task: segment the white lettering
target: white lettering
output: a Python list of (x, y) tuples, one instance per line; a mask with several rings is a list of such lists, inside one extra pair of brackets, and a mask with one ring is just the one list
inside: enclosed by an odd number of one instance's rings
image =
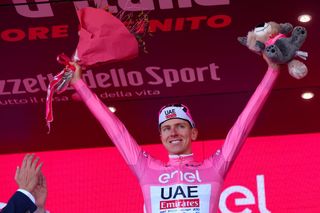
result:
[[(99, 8), (108, 8), (108, 10), (112, 13), (118, 13), (118, 9), (117, 6), (114, 6), (108, 3), (108, 0), (93, 0), (93, 3)], [(86, 0), (82, 0), (84, 1), (75, 1), (73, 2), (75, 7), (75, 8), (80, 9), (86, 7), (90, 6), (89, 5), (88, 1)]]
[(168, 87), (172, 87), (173, 84), (179, 82), (179, 78), (178, 71), (174, 69), (163, 69), (163, 72), (165, 84)]
[(45, 77), (40, 74), (39, 74), (35, 77), (37, 77), (40, 87), (42, 91), (46, 91), (47, 90), (47, 86), (45, 82), (45, 81), (49, 79)]
[[(230, 210), (227, 205), (227, 200), (230, 195), (234, 193), (240, 193), (246, 197), (242, 198), (235, 198), (235, 203), (234, 201), (235, 206), (245, 206), (252, 205), (256, 204), (254, 195), (253, 194), (249, 189), (243, 186), (233, 186), (226, 188), (221, 194), (219, 204), (220, 211), (223, 213), (232, 213), (235, 211)], [(257, 175), (256, 179), (257, 181), (258, 206), (260, 213), (270, 213), (272, 212), (268, 210), (266, 206), (266, 197), (265, 193), (264, 176), (262, 175)], [(252, 212), (252, 208), (246, 207), (239, 213), (250, 213)]]
[[(25, 5), (15, 5), (15, 8), (18, 14), (19, 14), (26, 17), (33, 18), (46, 17), (50, 17), (54, 16), (52, 9), (49, 3), (47, 4), (34, 4), (37, 8), (37, 10), (30, 10), (29, 5), (28, 7), (27, 0), (12, 0), (13, 4), (19, 4), (26, 3)], [(42, 0), (33, 0), (36, 2), (40, 2), (44, 0)]]
[(109, 83), (104, 83), (106, 82), (110, 79), (110, 75), (106, 73), (98, 73), (97, 75), (96, 73), (97, 85), (101, 88), (107, 88), (111, 86), (113, 84)]
[(220, 80), (220, 79), (217, 75), (217, 70), (219, 67), (220, 66), (216, 66), (215, 63), (212, 63), (209, 65), (210, 69), (211, 79), (214, 80)]
[[(155, 4), (154, 0), (142, 0), (138, 1), (134, 0), (118, 0), (118, 5), (122, 10), (128, 11), (132, 11), (155, 10)], [(191, 8), (192, 6), (192, 2), (201, 6), (209, 6), (226, 5), (230, 4), (230, 0), (179, 0), (177, 1), (179, 9), (180, 8)], [(117, 6), (108, 4), (107, 0), (93, 0), (96, 5), (100, 8), (106, 8), (104, 7), (108, 5), (109, 11), (113, 13), (117, 13), (119, 11), (117, 7)], [(160, 7), (160, 9), (173, 9), (174, 7), (173, 0), (158, 0), (158, 3)], [(87, 1), (81, 1), (79, 2), (74, 2), (76, 8), (80, 8), (87, 7), (88, 5)]]
[(82, 75), (83, 79), (87, 84), (89, 88), (95, 88), (97, 87), (96, 83), (95, 78), (92, 71), (90, 70), (89, 70), (84, 74)]
[(26, 93), (26, 91), (20, 90), (19, 91), (21, 83), (21, 79), (11, 79), (6, 81), (10, 83), (11, 81), (13, 84), (12, 94), (22, 94)]
[(197, 79), (195, 77), (195, 73), (194, 69), (190, 68), (184, 68), (180, 70), (181, 74), (181, 80), (184, 82), (193, 82)]
[(176, 176), (177, 174), (180, 180), (181, 181), (185, 181), (190, 183), (199, 182), (199, 183), (203, 181), (200, 179), (200, 175), (198, 170), (194, 170), (196, 171), (194, 173), (190, 172), (185, 172), (185, 173), (181, 171), (176, 170), (170, 173), (165, 173), (160, 175), (158, 179), (160, 183), (167, 183), (171, 180), (169, 179), (176, 179), (175, 175)]
[(150, 66), (152, 67), (148, 67), (147, 66), (146, 71), (150, 76), (154, 78), (155, 81), (149, 81), (148, 84), (153, 85), (158, 85), (163, 83), (163, 79), (154, 71), (157, 71), (161, 69), (160, 67), (156, 67)]
[[(219, 67), (212, 63), (207, 66), (191, 68), (192, 67), (185, 67), (180, 69), (168, 68), (164, 69), (160, 67), (151, 66), (145, 68), (145, 71), (134, 71), (126, 70), (123, 68), (113, 68), (99, 73), (89, 70), (84, 74), (82, 76), (84, 81), (87, 83), (88, 87), (93, 89), (98, 88), (126, 88), (152, 85), (156, 85), (168, 87), (173, 87), (182, 83), (199, 83), (207, 81), (216, 81), (220, 80), (217, 74), (217, 70)], [(16, 94), (35, 93), (42, 92), (47, 90), (47, 86), (53, 78), (53, 73), (45, 75), (39, 74), (32, 78), (0, 80), (0, 95), (9, 95)], [(154, 89), (149, 89), (143, 88), (140, 90), (131, 92), (139, 96), (159, 95), (161, 91)], [(120, 96), (116, 95), (113, 97), (123, 97), (119, 92)], [(68, 90), (74, 90), (69, 85)], [(123, 95), (126, 96), (125, 91)], [(105, 97), (112, 97), (109, 95)]]
[(162, 174), (161, 174), (158, 179), (160, 183), (168, 183), (170, 179), (170, 174), (166, 173)]
[(141, 0), (137, 3), (133, 3), (132, 1), (134, 0), (119, 0), (118, 3), (120, 7), (124, 10), (128, 11), (132, 11), (149, 10), (153, 10), (155, 9), (154, 5), (153, 0)]
[(257, 179), (257, 183), (258, 199), (258, 205), (261, 213), (270, 213), (272, 212), (268, 210), (266, 206), (266, 197), (265, 193), (264, 176), (262, 175), (258, 175), (256, 179)]
[[(160, 8), (163, 9), (170, 9), (174, 7), (173, 2), (173, 0), (163, 0), (159, 1)], [(180, 8), (185, 8), (192, 7), (192, 3), (191, 0), (179, 0), (177, 1)]]
[[(114, 5), (108, 4), (108, 0), (93, 0), (92, 2), (97, 5), (98, 8), (104, 8), (108, 7), (108, 10), (112, 13), (117, 13), (121, 10), (128, 11), (143, 11), (147, 10), (149, 11), (156, 10), (155, 5), (155, 0), (142, 0), (138, 1), (134, 0), (118, 0), (118, 5)], [(49, 4), (35, 4), (38, 10), (31, 10), (27, 3), (27, 0), (12, 0), (15, 5), (15, 8), (18, 14), (25, 17), (33, 18), (50, 17), (54, 16), (51, 5)], [(192, 8), (194, 3), (200, 6), (206, 6), (229, 5), (231, 0), (178, 0), (177, 3), (178, 8)], [(173, 4), (173, 0), (158, 0), (157, 6), (159, 4), (160, 9), (174, 9), (175, 5)], [(80, 9), (89, 6), (89, 0), (85, 0), (81, 1), (73, 1), (75, 9)], [(33, 0), (36, 2), (41, 2), (44, 0)]]
[(133, 86), (139, 86), (143, 84), (144, 83), (143, 81), (142, 74), (140, 72), (134, 71), (130, 71), (132, 72), (128, 72), (127, 76), (128, 75), (129, 84)]
[[(248, 189), (242, 186), (232, 186), (223, 191), (223, 193), (221, 194), (219, 206), (221, 211), (224, 213), (232, 213), (235, 211), (230, 211), (227, 206), (226, 203), (228, 197), (232, 194), (237, 192), (242, 194), (246, 197), (242, 198), (236, 198), (235, 201), (236, 206), (249, 205), (255, 204), (255, 199), (251, 191)], [(246, 208), (240, 213), (251, 213), (252, 211), (250, 209)]]
[[(154, 79), (150, 81), (148, 81), (148, 84), (153, 85), (158, 85), (163, 83), (164, 82), (167, 87), (171, 87), (175, 84), (176, 84), (181, 81), (184, 82), (188, 83), (197, 81), (202, 83), (205, 79), (205, 73), (209, 73), (206, 75), (209, 75), (211, 80), (219, 81), (220, 79), (217, 74), (217, 70), (220, 67), (215, 64), (216, 63), (212, 63), (208, 66), (204, 67), (196, 67), (195, 69), (188, 67), (183, 68), (179, 70), (175, 69), (165, 69), (161, 70), (161, 68), (159, 67), (148, 67), (146, 68), (146, 72)], [(163, 77), (161, 77), (161, 71), (162, 71)]]
[[(196, 178), (196, 175), (190, 172), (187, 172), (183, 174), (184, 181), (185, 180), (188, 182), (192, 182), (190, 183), (195, 182)], [(196, 172), (198, 172), (197, 170)]]
[(10, 92), (6, 91), (5, 90), (6, 81), (4, 80), (0, 80), (0, 95), (7, 95), (12, 94)]
[(37, 79), (29, 78), (27, 78), (23, 80), (23, 83), (25, 88), (28, 93), (35, 93), (39, 91), (40, 91), (40, 89), (34, 86), (37, 86), (38, 82)]

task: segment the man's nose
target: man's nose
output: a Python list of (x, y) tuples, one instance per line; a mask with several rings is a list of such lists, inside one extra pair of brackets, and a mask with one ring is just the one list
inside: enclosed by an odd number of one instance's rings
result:
[(177, 129), (178, 128), (174, 127), (172, 129), (171, 127), (170, 135), (172, 136), (177, 135)]

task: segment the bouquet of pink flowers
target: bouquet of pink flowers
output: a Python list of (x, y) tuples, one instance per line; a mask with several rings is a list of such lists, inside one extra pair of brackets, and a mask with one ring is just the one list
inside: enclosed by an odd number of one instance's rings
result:
[(64, 64), (65, 68), (58, 74), (54, 78), (50, 83), (48, 87), (46, 103), (46, 120), (50, 133), (50, 124), (53, 120), (52, 99), (54, 93), (62, 93), (68, 86), (73, 75), (74, 67), (68, 63), (72, 61), (77, 61), (81, 66), (86, 67), (108, 62), (131, 59), (138, 56), (139, 46), (136, 38), (120, 20), (105, 10), (101, 9), (88, 7), (78, 10), (77, 13), (80, 25), (79, 36), (79, 42), (72, 59), (68, 58), (66, 55), (62, 54), (58, 56), (58, 62)]

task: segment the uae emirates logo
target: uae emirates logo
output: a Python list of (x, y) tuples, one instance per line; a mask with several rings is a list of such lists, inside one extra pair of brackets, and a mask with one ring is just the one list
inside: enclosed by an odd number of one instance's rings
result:
[(176, 109), (173, 109), (169, 110), (165, 110), (165, 115), (166, 119), (169, 119), (177, 117), (175, 110)]

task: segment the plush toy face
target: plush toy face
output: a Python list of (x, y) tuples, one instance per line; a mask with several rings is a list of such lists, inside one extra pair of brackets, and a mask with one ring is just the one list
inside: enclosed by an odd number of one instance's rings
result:
[(258, 25), (254, 28), (254, 30), (253, 31), (256, 36), (259, 37), (263, 37), (270, 34), (271, 32), (271, 25), (268, 23), (262, 23)]
[(246, 46), (251, 50), (255, 52), (260, 54), (264, 49), (265, 47), (265, 42), (267, 42), (269, 38), (279, 33), (280, 27), (280, 25), (274, 22), (266, 22), (260, 24), (256, 26), (253, 30), (249, 31), (246, 37), (238, 37), (238, 41), (245, 46)]
[(293, 28), (291, 24), (289, 23), (283, 23), (279, 24), (271, 21), (269, 22), (262, 23), (256, 26), (253, 30), (249, 31), (246, 37), (238, 37), (238, 41), (245, 46), (246, 46), (251, 50), (257, 53), (261, 53), (265, 48), (266, 44), (265, 44), (269, 39), (274, 37), (278, 35), (279, 34), (289, 35)]

